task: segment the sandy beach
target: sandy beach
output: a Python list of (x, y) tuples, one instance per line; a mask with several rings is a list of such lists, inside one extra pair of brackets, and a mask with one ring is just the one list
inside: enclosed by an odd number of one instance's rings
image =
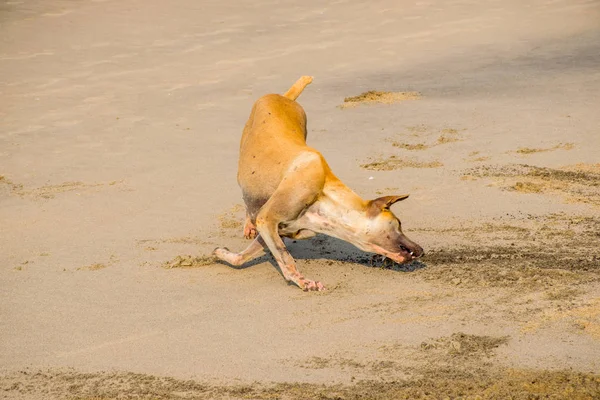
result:
[[(579, 0), (487, 1), (270, 1), (37, 0), (0, 1), (0, 397), (8, 399), (219, 398), (233, 399), (482, 398), (598, 399), (600, 392), (600, 2)], [(426, 256), (412, 264), (394, 265), (325, 235), (286, 243), (304, 275), (324, 283), (328, 291), (308, 294), (286, 283), (270, 254), (237, 269), (209, 258), (217, 245), (240, 251), (250, 243), (243, 236), (244, 206), (236, 178), (240, 134), (254, 102), (265, 93), (284, 93), (302, 74), (315, 77), (298, 100), (308, 115), (308, 144), (322, 153), (337, 176), (365, 199), (410, 192), (410, 198), (393, 206), (407, 235), (425, 248)], [(369, 91), (382, 92), (369, 100), (359, 95)]]

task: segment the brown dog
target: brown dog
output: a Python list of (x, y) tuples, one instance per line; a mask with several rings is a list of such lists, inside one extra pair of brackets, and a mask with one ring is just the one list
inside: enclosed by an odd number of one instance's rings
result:
[(275, 258), (285, 279), (294, 283), (305, 291), (325, 289), (321, 283), (306, 279), (298, 272), (294, 260), (286, 248), (282, 238), (304, 239), (322, 233), (350, 242), (362, 250), (383, 255), (399, 263), (408, 262), (423, 255), (423, 249), (402, 234), (400, 221), (390, 210), (390, 206), (396, 202), (406, 199), (409, 195), (387, 196), (368, 201), (363, 200), (336, 177), (321, 154), (306, 144), (306, 116), (302, 107), (295, 101), (307, 85), (312, 82), (312, 77), (303, 76), (283, 95), (269, 94), (256, 101), (244, 129), (241, 141), (238, 171), (238, 182), (242, 190), (247, 212), (244, 234), (247, 238), (255, 238), (251, 245), (241, 253), (234, 253), (225, 248), (216, 248), (213, 254), (220, 259), (237, 266), (262, 255), (265, 247), (269, 249)]

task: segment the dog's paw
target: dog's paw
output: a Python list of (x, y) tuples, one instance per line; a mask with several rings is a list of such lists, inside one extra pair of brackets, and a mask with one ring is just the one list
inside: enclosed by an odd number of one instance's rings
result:
[(227, 258), (231, 253), (227, 247), (218, 247), (213, 250), (212, 255), (222, 260), (226, 260)]
[(318, 281), (306, 280), (305, 280), (301, 283), (303, 284), (302, 289), (305, 291), (322, 291), (326, 290), (326, 289), (322, 283)]
[(244, 232), (244, 237), (247, 239), (254, 239), (256, 238), (258, 233), (255, 227), (249, 227), (251, 228), (245, 227)]
[(247, 217), (246, 215), (246, 220), (244, 226), (243, 234), (246, 239), (254, 239), (256, 238), (258, 233), (256, 227), (252, 222), (248, 215)]

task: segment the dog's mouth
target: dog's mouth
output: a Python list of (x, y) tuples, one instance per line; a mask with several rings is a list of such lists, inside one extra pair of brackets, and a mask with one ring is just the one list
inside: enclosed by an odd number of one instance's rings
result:
[(374, 252), (375, 252), (384, 256), (399, 264), (406, 263), (418, 258), (415, 252), (409, 249), (404, 246), (400, 245), (400, 250), (397, 252), (391, 252), (381, 247), (376, 245), (372, 245)]

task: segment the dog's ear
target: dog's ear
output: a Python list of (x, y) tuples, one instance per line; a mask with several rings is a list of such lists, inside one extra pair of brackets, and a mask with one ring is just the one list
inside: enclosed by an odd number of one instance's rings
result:
[(389, 209), (395, 202), (402, 201), (410, 196), (406, 193), (405, 195), (391, 196), (385, 196), (369, 201), (367, 205), (367, 213), (369, 217), (373, 217), (379, 214), (383, 210)]

